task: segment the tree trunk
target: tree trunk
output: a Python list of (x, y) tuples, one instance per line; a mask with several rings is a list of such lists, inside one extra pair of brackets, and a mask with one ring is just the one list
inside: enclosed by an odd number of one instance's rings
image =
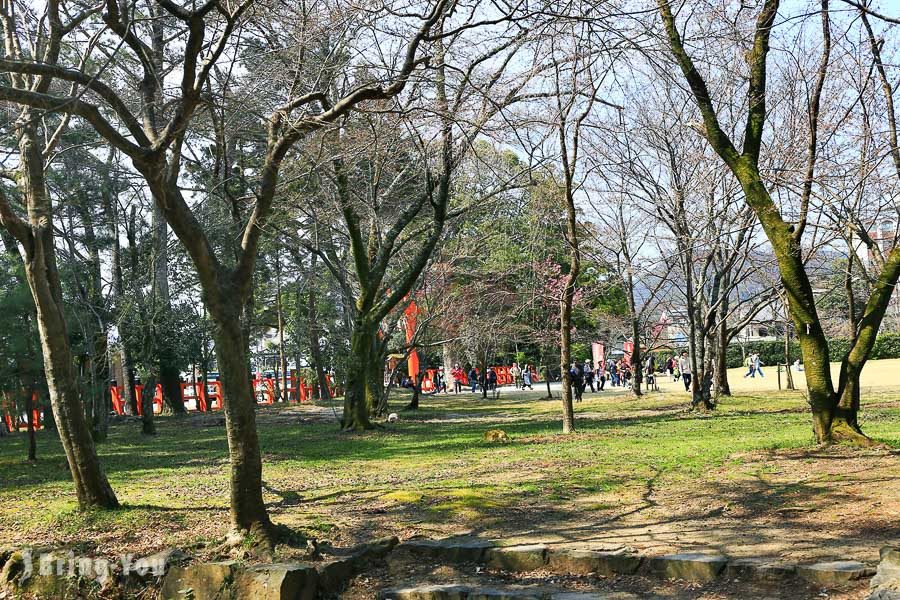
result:
[(154, 405), (153, 400), (158, 379), (155, 374), (149, 374), (142, 390), (141, 398), (142, 434), (149, 436), (156, 435), (154, 416)]
[(363, 430), (373, 428), (370, 418), (372, 411), (379, 403), (382, 385), (373, 385), (375, 367), (372, 362), (379, 359), (377, 334), (378, 328), (377, 324), (373, 324), (363, 315), (359, 315), (353, 327), (346, 385), (342, 426), (344, 430)]
[(639, 321), (634, 313), (634, 309), (632, 307), (632, 316), (631, 320), (632, 338), (634, 344), (632, 354), (632, 371), (633, 376), (632, 393), (639, 398), (642, 395), (641, 384), (643, 380), (642, 375), (643, 371), (642, 360), (642, 354), (640, 348), (640, 337)]
[(795, 390), (795, 387), (791, 367), (792, 358), (790, 348), (790, 328), (789, 323), (785, 322), (784, 345), (784, 352), (786, 371), (786, 389), (791, 390)]
[(124, 403), (127, 407), (130, 413), (135, 416), (138, 415), (138, 410), (137, 397), (135, 391), (135, 374), (130, 352), (123, 341), (120, 350), (120, 356), (123, 378), (122, 386), (123, 390)]
[(233, 526), (242, 533), (260, 537), (260, 541), (271, 543), (274, 532), (262, 496), (262, 475), (261, 456), (256, 426), (256, 405), (251, 379), (245, 334), (241, 322), (241, 304), (234, 298), (228, 306), (223, 306), (222, 314), (211, 313), (215, 323), (214, 333), (226, 422), (226, 432), (229, 450), (231, 472), (230, 476), (231, 518)]
[[(47, 275), (56, 274), (55, 261), (42, 248), (26, 261), (26, 273), (34, 295), (46, 375), (54, 416), (76, 488), (76, 493), (80, 508), (98, 507), (113, 508), (118, 507), (118, 501), (100, 465), (78, 393), (78, 388), (72, 368), (73, 363), (69, 347), (65, 321), (58, 304), (51, 289), (56, 287)], [(35, 264), (41, 255), (50, 260), (43, 265)], [(41, 245), (35, 235), (35, 245)]]
[[(574, 433), (575, 425), (571, 375), (570, 374), (571, 352), (571, 316), (572, 298), (574, 294), (574, 278), (570, 275), (568, 279), (572, 280), (572, 284), (568, 284), (563, 298), (560, 303), (561, 326), (560, 330), (561, 338), (561, 352), (560, 361), (562, 388), (561, 396), (563, 409), (563, 434)], [(573, 293), (568, 292), (571, 287)], [(549, 394), (549, 381), (548, 383), (548, 396)]]
[(411, 400), (408, 404), (403, 410), (408, 411), (418, 410), (419, 408), (420, 393), (421, 387), (421, 382), (417, 381), (414, 381), (413, 388), (413, 395)]
[[(330, 394), (322, 357), (320, 342), (320, 332), (318, 323), (315, 292), (314, 281), (310, 280), (308, 284), (307, 303), (307, 314), (308, 336), (312, 366), (316, 376), (316, 383), (313, 387), (317, 390), (316, 395), (318, 400), (325, 401), (330, 398)], [(316, 257), (314, 253), (312, 265), (314, 269), (316, 262)]]
[(101, 329), (96, 332), (96, 338), (93, 346), (94, 352), (92, 359), (96, 379), (92, 382), (91, 391), (94, 398), (93, 405), (92, 435), (97, 443), (106, 441), (108, 435), (110, 402), (110, 396), (108, 390), (110, 379), (110, 371), (107, 336), (105, 329)]
[(40, 147), (36, 146), (37, 135), (34, 117), (29, 111), (22, 119), (25, 124), (19, 143), (23, 168), (19, 182), (28, 207), (29, 235), (27, 240), (22, 240), (26, 276), (34, 301), (45, 371), (53, 413), (74, 483), (80, 508), (98, 507), (113, 508), (118, 507), (118, 501), (100, 465), (88, 424), (85, 419), (73, 368), (73, 361), (63, 309), (62, 291), (56, 263), (53, 229), (52, 203), (47, 195)]
[(280, 375), (276, 375), (276, 384), (278, 392), (279, 401), (285, 402), (289, 401), (287, 389), (289, 385), (287, 370), (287, 363), (284, 342), (284, 330), (285, 324), (282, 300), (281, 277), (281, 263), (280, 254), (276, 251), (275, 263), (276, 281), (276, 306), (278, 333), (278, 343), (279, 365)]
[[(178, 414), (185, 414), (186, 412), (181, 392), (179, 366), (173, 362), (172, 358), (174, 350), (169, 343), (163, 341), (158, 354), (160, 362), (160, 374), (159, 381), (162, 387), (164, 402), (173, 413)], [(168, 334), (162, 331), (160, 336), (165, 336)]]
[(716, 343), (718, 347), (716, 354), (715, 375), (715, 380), (714, 387), (716, 396), (731, 396), (730, 384), (728, 378), (727, 361), (728, 337), (727, 322), (723, 319), (717, 328), (716, 337)]

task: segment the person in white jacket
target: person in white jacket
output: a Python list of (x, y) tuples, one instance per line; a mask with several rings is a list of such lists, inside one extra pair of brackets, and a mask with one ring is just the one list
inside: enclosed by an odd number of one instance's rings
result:
[(683, 351), (681, 357), (678, 362), (679, 370), (682, 376), (685, 388), (685, 391), (690, 391), (692, 375), (691, 364), (687, 351)]

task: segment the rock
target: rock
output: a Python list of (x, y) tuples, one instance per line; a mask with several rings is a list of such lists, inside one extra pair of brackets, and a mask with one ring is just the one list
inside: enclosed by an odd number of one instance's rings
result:
[(517, 572), (524, 572), (536, 570), (547, 565), (548, 551), (547, 545), (541, 544), (516, 546), (493, 548), (488, 550), (486, 554), (486, 561), (490, 567), (501, 570)]
[(561, 593), (554, 593), (551, 597), (552, 600), (638, 600), (657, 597), (640, 596), (627, 592), (565, 592)]
[(317, 565), (319, 588), (324, 591), (332, 594), (340, 592), (357, 573), (360, 567), (362, 561), (355, 557), (349, 556), (329, 561), (323, 564)]
[(621, 551), (577, 550), (562, 550), (549, 552), (549, 569), (555, 573), (562, 574), (583, 575), (594, 574), (606, 576), (611, 576), (619, 574), (634, 574), (640, 566), (643, 559), (638, 555)]
[(651, 572), (662, 577), (682, 579), (690, 581), (708, 582), (714, 580), (724, 569), (728, 561), (726, 557), (719, 555), (696, 553), (686, 553), (682, 554), (673, 554), (649, 558), (648, 563)]
[(500, 588), (473, 588), (468, 591), (467, 600), (544, 600), (550, 598), (550, 594), (542, 591), (517, 588), (502, 589)]
[(886, 600), (896, 598), (900, 600), (900, 547), (882, 547), (880, 554), (880, 561), (875, 575), (870, 582), (870, 588), (873, 593), (870, 599), (875, 600), (878, 593), (881, 596), (876, 600)]
[(234, 597), (239, 598), (250, 598), (262, 600), (311, 600), (315, 598), (318, 574), (316, 568), (308, 564), (299, 563), (283, 564), (274, 563), (251, 566), (243, 570), (237, 575), (234, 585)]
[(513, 587), (507, 588), (483, 588), (452, 584), (448, 585), (429, 585), (407, 588), (386, 590), (380, 593), (378, 597), (384, 600), (546, 600), (550, 598), (550, 594), (540, 590)]
[(478, 538), (447, 538), (442, 540), (420, 539), (411, 539), (404, 542), (398, 548), (415, 554), (437, 559), (446, 562), (482, 562), (488, 550), (496, 546), (492, 541)]
[(808, 565), (799, 565), (796, 573), (811, 583), (822, 586), (838, 586), (873, 575), (875, 570), (862, 563), (854, 561), (835, 561), (831, 562), (824, 562)]
[(378, 597), (383, 600), (466, 600), (469, 589), (463, 586), (457, 585), (426, 585), (417, 587), (391, 589), (380, 592)]
[(743, 559), (736, 559), (729, 561), (726, 567), (726, 575), (731, 578), (758, 581), (780, 581), (795, 576), (797, 571), (797, 565), (789, 563), (781, 563), (766, 559), (747, 558)]
[(182, 564), (190, 560), (190, 556), (179, 549), (175, 548), (169, 548), (154, 554), (135, 560), (129, 567), (127, 575), (133, 576), (142, 581), (152, 578), (160, 578), (164, 576), (171, 566)]
[(509, 442), (510, 440), (509, 436), (502, 430), (496, 429), (492, 429), (485, 432), (484, 436), (484, 440), (490, 442)]
[(190, 598), (194, 600), (216, 600), (229, 598), (231, 594), (229, 587), (237, 574), (238, 566), (236, 561), (224, 561), (220, 562), (196, 563), (185, 566), (172, 566), (164, 578), (159, 597), (162, 600)]
[(390, 536), (360, 545), (354, 550), (354, 554), (365, 559), (378, 558), (382, 558), (392, 551), (399, 543), (399, 538), (395, 536)]

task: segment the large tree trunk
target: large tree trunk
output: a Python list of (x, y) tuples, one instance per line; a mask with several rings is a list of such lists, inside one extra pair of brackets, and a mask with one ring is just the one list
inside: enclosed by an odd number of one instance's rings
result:
[(233, 299), (221, 314), (211, 313), (215, 323), (214, 333), (216, 354), (218, 361), (226, 422), (226, 432), (229, 450), (231, 472), (230, 476), (231, 514), (232, 525), (239, 531), (257, 537), (262, 541), (272, 543), (273, 529), (262, 496), (262, 473), (261, 456), (256, 426), (256, 409), (255, 396), (252, 388), (245, 333), (242, 326), (240, 302)]
[(76, 489), (79, 506), (83, 508), (96, 507), (113, 508), (118, 506), (118, 501), (101, 467), (84, 413), (73, 368), (73, 361), (63, 309), (62, 291), (56, 263), (53, 227), (52, 205), (46, 191), (41, 151), (36, 142), (37, 138), (35, 115), (27, 111), (22, 119), (26, 124), (19, 140), (21, 159), (23, 167), (19, 184), (26, 199), (30, 232), (27, 240), (22, 241), (26, 277), (35, 302), (36, 315), (50, 398), (57, 427)]
[(371, 429), (373, 426), (370, 420), (370, 415), (374, 407), (378, 405), (382, 386), (373, 386), (373, 361), (379, 358), (377, 334), (378, 326), (369, 322), (364, 315), (359, 315), (353, 327), (351, 338), (350, 358), (347, 365), (347, 377), (342, 424), (343, 430), (360, 430)]
[(44, 364), (54, 416), (75, 485), (79, 506), (85, 508), (96, 506), (108, 508), (118, 507), (118, 501), (100, 465), (78, 393), (64, 317), (61, 308), (62, 300), (56, 277), (55, 260), (52, 255), (52, 235), (48, 226), (43, 226), (43, 235), (39, 233), (34, 238), (34, 254), (26, 258), (26, 274), (35, 300)]

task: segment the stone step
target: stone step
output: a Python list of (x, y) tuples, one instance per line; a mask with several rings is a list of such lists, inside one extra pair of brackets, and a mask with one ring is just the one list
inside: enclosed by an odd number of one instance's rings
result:
[(680, 554), (672, 554), (648, 558), (648, 567), (653, 574), (668, 578), (700, 582), (708, 582), (714, 580), (726, 567), (728, 560), (725, 556), (713, 554), (697, 553), (684, 553)]
[(880, 554), (880, 561), (875, 575), (869, 584), (872, 592), (869, 600), (900, 600), (900, 546), (894, 547), (886, 546), (881, 549)]
[(569, 550), (550, 551), (549, 555), (548, 569), (556, 574), (587, 575), (600, 575), (608, 577), (619, 575), (628, 575), (636, 573), (644, 560), (639, 555), (622, 550), (618, 551), (584, 550), (575, 549)]
[(855, 561), (832, 561), (798, 566), (797, 571), (799, 576), (813, 584), (824, 586), (838, 586), (869, 577), (875, 574), (875, 570), (863, 563)]
[(436, 540), (430, 539), (409, 539), (398, 546), (398, 550), (411, 552), (421, 556), (425, 556), (448, 562), (482, 562), (485, 558), (487, 551), (496, 546), (492, 541), (477, 538), (467, 537), (463, 538), (448, 538)]
[(487, 564), (490, 568), (513, 572), (528, 572), (543, 568), (548, 562), (549, 548), (543, 544), (526, 545), (492, 548), (487, 550), (485, 557)]
[(548, 592), (541, 590), (510, 587), (506, 588), (484, 587), (454, 584), (433, 584), (411, 587), (390, 589), (381, 591), (378, 596), (382, 600), (550, 600), (551, 596)]

